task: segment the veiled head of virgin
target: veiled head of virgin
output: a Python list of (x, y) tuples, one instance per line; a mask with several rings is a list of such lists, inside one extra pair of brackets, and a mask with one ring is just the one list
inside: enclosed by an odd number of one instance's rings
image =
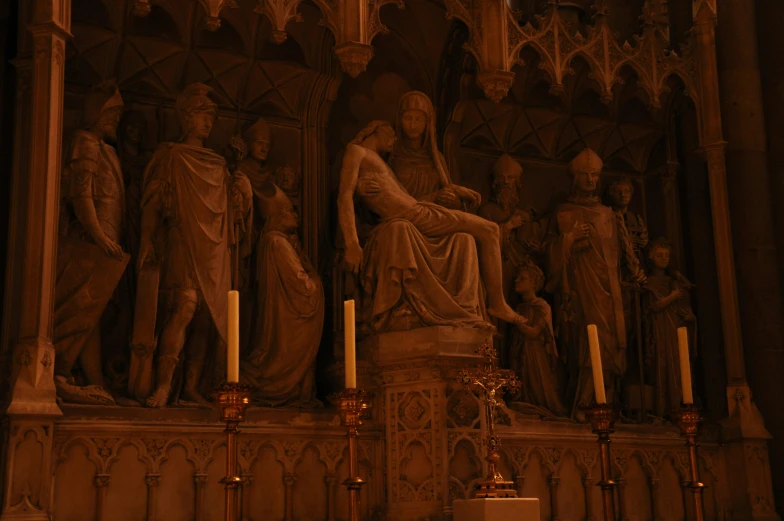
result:
[(402, 96), (398, 105), (396, 121), (396, 128), (398, 135), (404, 138), (409, 146), (418, 147), (425, 146), (429, 140), (434, 138), (435, 111), (431, 102), (427, 95), (419, 91), (411, 91)]

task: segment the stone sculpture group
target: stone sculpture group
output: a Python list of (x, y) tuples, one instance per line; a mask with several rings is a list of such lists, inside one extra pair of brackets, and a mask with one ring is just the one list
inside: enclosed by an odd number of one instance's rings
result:
[[(319, 274), (302, 250), (299, 234), (300, 179), (296, 170), (266, 164), (272, 143), (270, 126), (261, 118), (242, 133), (243, 156), (228, 160), (206, 146), (218, 111), (209, 86), (190, 84), (176, 100), (181, 139), (159, 145), (153, 154), (143, 149), (145, 120), (136, 110), (123, 111), (123, 98), (113, 82), (98, 85), (86, 98), (83, 128), (72, 137), (63, 170), (55, 327), (56, 379), (60, 400), (84, 404), (162, 407), (169, 405), (205, 406), (225, 364), (228, 290), (239, 289), (245, 304), (241, 379), (255, 387), (257, 405), (317, 407), (315, 365), (324, 327), (325, 297)], [(401, 96), (395, 121), (370, 121), (344, 150), (337, 198), (338, 230), (344, 268), (357, 278), (358, 319), (370, 335), (438, 325), (493, 330), (502, 345), (502, 360), (521, 377), (522, 388), (513, 401), (537, 414), (581, 418), (579, 411), (593, 400), (593, 382), (585, 330), (588, 323), (598, 326), (607, 395), (615, 400), (629, 381), (627, 355), (634, 344), (643, 346), (646, 380), (655, 387), (654, 413), (666, 418), (680, 406), (676, 328), (695, 321), (689, 302), (690, 281), (670, 266), (671, 245), (664, 238), (650, 241), (643, 218), (629, 211), (635, 183), (627, 178), (616, 179), (608, 188), (609, 206), (602, 203), (602, 159), (586, 148), (568, 164), (573, 186), (567, 199), (542, 216), (520, 204), (525, 172), (515, 159), (504, 153), (491, 170), (493, 196), (484, 204), (479, 193), (454, 182), (437, 144), (435, 109), (426, 94), (414, 91)], [(131, 349), (109, 349), (101, 343), (109, 328), (126, 337)]]

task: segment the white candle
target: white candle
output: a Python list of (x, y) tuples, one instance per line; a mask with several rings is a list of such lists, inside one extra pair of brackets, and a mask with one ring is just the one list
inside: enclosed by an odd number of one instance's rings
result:
[(356, 355), (355, 332), (355, 305), (354, 300), (348, 300), (344, 302), (344, 317), (345, 363), (345, 388), (356, 388)]
[(690, 405), (694, 403), (692, 388), (692, 382), (690, 364), (688, 334), (688, 330), (685, 326), (677, 329), (678, 338), (680, 365), (683, 404)]
[(607, 404), (603, 376), (602, 360), (599, 342), (597, 326), (591, 323), (587, 328), (590, 351), (592, 371), (595, 393), (596, 404)]
[(239, 291), (231, 290), (228, 294), (228, 343), (227, 366), (227, 381), (230, 383), (239, 383), (239, 334), (240, 330), (239, 323)]

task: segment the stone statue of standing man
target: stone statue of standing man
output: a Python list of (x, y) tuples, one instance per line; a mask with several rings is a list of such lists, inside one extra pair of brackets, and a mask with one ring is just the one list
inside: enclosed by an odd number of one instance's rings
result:
[[(125, 213), (125, 189), (119, 160), (115, 149), (110, 143), (115, 141), (117, 128), (123, 109), (123, 99), (113, 81), (98, 86), (87, 95), (84, 116), (84, 129), (75, 133), (62, 174), (59, 240), (58, 248), (53, 339), (56, 353), (55, 368), (55, 382), (60, 399), (70, 402), (98, 405), (113, 405), (116, 401), (106, 389), (102, 365), (100, 319), (128, 263), (129, 255), (122, 248)], [(80, 369), (78, 379), (75, 370)]]
[[(239, 193), (247, 184), (240, 174), (230, 175), (223, 157), (205, 146), (216, 116), (217, 106), (210, 98), (211, 87), (196, 83), (186, 88), (177, 99), (177, 114), (183, 133), (181, 141), (161, 144), (145, 170), (142, 200), (142, 226), (138, 262), (141, 274), (149, 263), (159, 269), (160, 279), (155, 302), (137, 302), (135, 330), (154, 327), (157, 338), (156, 380), (154, 390), (146, 399), (146, 406), (163, 407), (168, 403), (175, 373), (182, 353), (187, 344), (181, 400), (202, 405), (207, 404), (200, 391), (201, 376), (210, 345), (226, 346), (227, 324), (227, 295), (231, 287), (234, 212), (245, 215), (248, 209), (239, 207), (251, 200), (250, 193)], [(140, 317), (149, 321), (149, 315), (139, 313), (139, 306), (157, 306), (163, 322), (159, 324), (139, 324)], [(132, 381), (139, 382), (138, 375), (131, 374)]]
[(623, 233), (623, 222), (611, 208), (602, 205), (598, 196), (599, 180), (603, 164), (601, 158), (590, 149), (585, 149), (568, 165), (573, 181), (572, 191), (566, 202), (559, 205), (555, 210), (547, 240), (548, 291), (556, 296), (556, 320), (562, 347), (565, 352), (570, 379), (570, 389), (573, 396), (572, 416), (581, 419), (580, 409), (589, 405), (594, 398), (594, 388), (586, 329), (590, 323), (597, 326), (600, 343), (605, 385), (609, 401), (617, 396), (622, 378), (626, 370), (626, 355), (627, 339), (621, 285), (621, 269), (628, 269), (632, 280), (643, 284), (645, 277), (627, 233)]

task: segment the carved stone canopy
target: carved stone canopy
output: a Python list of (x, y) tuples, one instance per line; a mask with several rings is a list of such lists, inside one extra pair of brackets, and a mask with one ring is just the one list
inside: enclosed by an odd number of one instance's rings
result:
[[(667, 90), (666, 81), (672, 75), (678, 75), (686, 85), (689, 94), (695, 94), (696, 70), (690, 44), (680, 54), (669, 50), (669, 31), (666, 18), (667, 0), (645, 0), (643, 7), (644, 34), (635, 37), (633, 42), (619, 42), (607, 24), (608, 8), (604, 0), (551, 0), (549, 10), (542, 16), (536, 16), (536, 23), (519, 26), (515, 13), (505, 0), (444, 0), (447, 18), (460, 20), (467, 25), (470, 35), (465, 47), (475, 58), (478, 66), (477, 81), (488, 99), (498, 102), (506, 96), (514, 78), (513, 66), (523, 64), (520, 51), (529, 46), (542, 57), (542, 67), (551, 75), (553, 93), (562, 94), (564, 76), (570, 73), (572, 59), (579, 56), (588, 61), (597, 81), (602, 85), (604, 101), (612, 100), (612, 87), (620, 81), (618, 73), (623, 66), (631, 66), (639, 75), (652, 107), (659, 108), (661, 94)], [(323, 15), (320, 23), (332, 32), (336, 43), (334, 49), (344, 72), (355, 78), (366, 69), (374, 54), (372, 42), (376, 34), (389, 32), (380, 17), (382, 7), (392, 3), (402, 10), (405, 6), (404, 0), (313, 0)], [(254, 12), (267, 16), (273, 26), (272, 41), (281, 45), (287, 38), (286, 26), (292, 21), (303, 21), (299, 9), (302, 0), (259, 0)], [(221, 27), (221, 14), (225, 9), (239, 7), (235, 0), (198, 0), (207, 14), (207, 27), (214, 31)], [(577, 8), (594, 16), (594, 25), (587, 27), (587, 37), (563, 17), (562, 9)], [(694, 17), (702, 13), (715, 13), (715, 0), (695, 0)], [(135, 15), (144, 16), (151, 12), (150, 0), (135, 0)], [(481, 27), (496, 27), (495, 31), (483, 31)]]

